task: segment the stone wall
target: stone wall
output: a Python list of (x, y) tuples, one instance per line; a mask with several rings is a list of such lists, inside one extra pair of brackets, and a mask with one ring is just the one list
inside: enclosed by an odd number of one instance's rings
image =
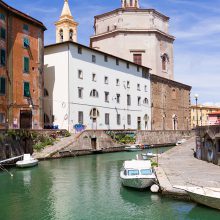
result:
[(136, 137), (136, 143), (140, 143), (150, 145), (160, 145), (173, 144), (177, 142), (178, 140), (191, 137), (195, 133), (192, 131), (138, 131)]
[(155, 75), (151, 75), (151, 89), (152, 111), (152, 130), (190, 130), (190, 93), (191, 87), (177, 82), (160, 77)]

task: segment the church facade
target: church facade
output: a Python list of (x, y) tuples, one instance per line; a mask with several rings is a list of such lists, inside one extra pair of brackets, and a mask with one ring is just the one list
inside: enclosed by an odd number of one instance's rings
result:
[(45, 46), (45, 70), (44, 81), (45, 85), (44, 110), (44, 120), (46, 128), (52, 124), (59, 128), (71, 130), (78, 129), (128, 129), (151, 130), (188, 130), (190, 126), (190, 93), (191, 87), (174, 81), (173, 64), (173, 45), (174, 37), (169, 34), (168, 29), (169, 18), (152, 9), (141, 9), (138, 0), (123, 0), (121, 8), (95, 17), (95, 34), (91, 39), (90, 47), (77, 43), (77, 29), (78, 23), (73, 19), (67, 0), (65, 0), (63, 9), (60, 18), (56, 23), (56, 44)]
[(94, 25), (95, 34), (90, 39), (90, 46), (95, 49), (113, 54), (114, 55), (148, 67), (152, 69), (151, 73), (159, 76), (173, 80), (174, 78), (174, 70), (173, 43), (175, 39), (172, 35), (169, 34), (169, 17), (166, 16), (153, 9), (144, 9), (140, 8), (138, 0), (123, 0), (120, 8), (110, 12), (95, 16)]

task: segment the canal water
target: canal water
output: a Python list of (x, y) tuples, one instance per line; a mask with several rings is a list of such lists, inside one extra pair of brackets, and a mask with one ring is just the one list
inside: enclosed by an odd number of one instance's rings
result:
[(40, 162), (39, 166), (29, 169), (17, 169), (15, 168), (10, 170), (14, 176), (10, 177), (6, 172), (0, 172), (0, 220), (88, 220), (115, 220), (134, 220), (144, 219), (151, 220), (220, 220), (220, 212), (215, 210), (191, 203), (165, 198), (157, 194), (153, 194), (147, 191), (137, 191), (126, 188), (121, 185), (119, 177), (119, 172), (124, 160), (135, 158), (135, 153), (125, 152), (115, 153), (94, 155), (46, 161)]

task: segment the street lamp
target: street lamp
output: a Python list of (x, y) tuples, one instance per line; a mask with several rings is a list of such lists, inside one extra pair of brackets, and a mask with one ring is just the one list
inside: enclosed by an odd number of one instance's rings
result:
[(198, 111), (197, 107), (198, 103), (198, 99), (199, 95), (198, 94), (195, 94), (194, 98), (195, 96), (196, 106), (196, 124), (198, 127)]

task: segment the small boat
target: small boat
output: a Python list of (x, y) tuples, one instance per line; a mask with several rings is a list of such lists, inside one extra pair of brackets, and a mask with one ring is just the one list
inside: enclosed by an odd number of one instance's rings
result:
[(219, 209), (220, 211), (220, 188), (203, 187), (195, 186), (188, 187), (186, 186), (174, 186), (174, 188), (185, 190), (189, 195), (192, 200), (196, 202), (207, 206), (212, 208)]
[(180, 145), (184, 143), (185, 141), (186, 143), (186, 139), (182, 139), (178, 141), (177, 141), (176, 145)]
[(133, 144), (133, 145), (125, 147), (125, 150), (128, 151), (132, 151), (132, 152), (136, 151), (140, 151), (144, 148), (140, 147), (142, 146), (138, 144)]
[(21, 168), (32, 167), (38, 165), (38, 160), (33, 158), (30, 154), (24, 154), (23, 156), (23, 160), (16, 162), (16, 166)]
[(148, 160), (147, 159), (159, 156), (159, 154), (155, 154), (151, 152), (146, 152), (148, 153), (143, 153), (142, 156), (144, 160)]
[(133, 160), (129, 161), (125, 161), (123, 165), (123, 167), (120, 173), (120, 175), (121, 181), (124, 186), (130, 187), (138, 189), (142, 189), (147, 188), (151, 186), (155, 183), (156, 177), (152, 169), (151, 163), (148, 159), (147, 161), (143, 160)]

